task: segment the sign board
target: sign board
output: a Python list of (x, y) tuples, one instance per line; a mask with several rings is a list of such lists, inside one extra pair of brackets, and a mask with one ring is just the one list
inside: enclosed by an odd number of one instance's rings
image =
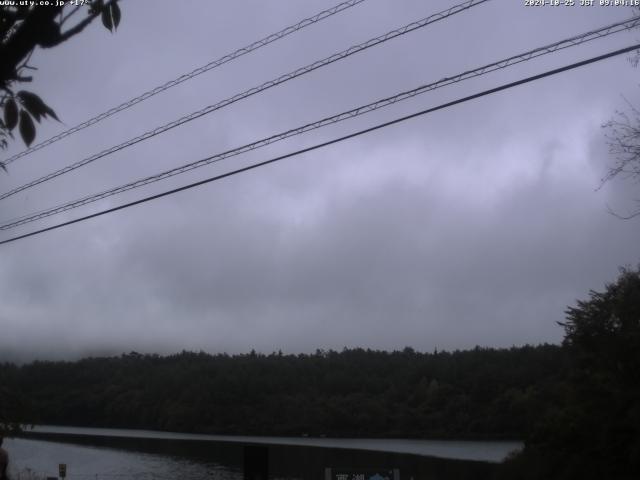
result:
[(400, 480), (400, 476), (399, 469), (375, 468), (325, 468), (325, 480)]
[(66, 476), (66, 470), (67, 465), (65, 464), (59, 464), (59, 477), (61, 478), (65, 478)]

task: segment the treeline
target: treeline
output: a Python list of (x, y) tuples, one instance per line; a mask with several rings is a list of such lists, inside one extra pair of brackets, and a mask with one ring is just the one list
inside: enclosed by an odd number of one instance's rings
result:
[(621, 269), (619, 278), (602, 292), (591, 291), (588, 298), (567, 309), (562, 346), (544, 345), (505, 349), (478, 348), (466, 351), (422, 353), (409, 349), (391, 352), (354, 349), (319, 351), (312, 355), (252, 354), (234, 356), (184, 352), (173, 356), (143, 355), (133, 352), (119, 357), (89, 358), (74, 362), (36, 362), (23, 366), (0, 364), (0, 430), (15, 426), (15, 422), (106, 427), (120, 427), (223, 434), (361, 436), (436, 438), (525, 438), (525, 448), (498, 468), (498, 479), (547, 480), (640, 479), (640, 267)]
[(476, 349), (467, 351), (420, 353), (410, 348), (392, 352), (355, 349), (337, 351), (318, 351), (312, 355), (252, 354), (234, 356), (184, 352), (172, 356), (142, 355), (134, 352), (117, 357), (89, 358), (73, 362), (36, 362), (20, 366), (6, 364), (0, 365), (0, 384), (16, 398), (22, 407), (21, 420), (31, 423), (84, 426), (152, 429), (172, 431), (227, 434), (415, 437), (420, 438), (524, 438), (541, 416), (562, 401), (562, 385), (568, 369), (567, 349), (552, 345), (505, 349)]

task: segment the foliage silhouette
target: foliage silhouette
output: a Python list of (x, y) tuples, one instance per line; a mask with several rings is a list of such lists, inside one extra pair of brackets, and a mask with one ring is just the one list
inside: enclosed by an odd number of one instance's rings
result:
[[(28, 147), (36, 137), (36, 128), (33, 120), (39, 123), (42, 118), (51, 117), (58, 121), (56, 113), (35, 93), (23, 90), (14, 92), (15, 85), (33, 81), (32, 77), (24, 74), (24, 70), (36, 70), (29, 63), (33, 52), (37, 47), (48, 49), (59, 45), (82, 32), (95, 19), (100, 15), (103, 25), (110, 31), (114, 31), (120, 23), (121, 15), (117, 0), (88, 0), (81, 5), (75, 6), (70, 2), (60, 5), (51, 4), (47, 6), (33, 5), (23, 5), (31, 2), (17, 2), (16, 6), (0, 5), (0, 93), (0, 107), (3, 112), (3, 118), (0, 122), (0, 149), (6, 149), (9, 141), (14, 138), (13, 131), (17, 127), (23, 141)], [(66, 25), (69, 20), (78, 18), (84, 10), (86, 15), (71, 26)], [(6, 170), (6, 166), (0, 161), (0, 167)]]
[(589, 300), (581, 301), (566, 311), (566, 322), (561, 324), (565, 330), (563, 347), (571, 357), (570, 372), (556, 405), (541, 417), (528, 440), (522, 454), (513, 458), (506, 467), (509, 472), (519, 471), (519, 478), (574, 479), (623, 479), (640, 478), (640, 266), (637, 270), (622, 269), (616, 283), (607, 285), (604, 292), (591, 291)]

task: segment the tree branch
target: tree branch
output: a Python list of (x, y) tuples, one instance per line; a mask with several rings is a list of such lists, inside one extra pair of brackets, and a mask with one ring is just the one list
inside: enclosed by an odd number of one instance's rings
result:
[(7, 83), (8, 81), (15, 80), (15, 76), (17, 67), (29, 54), (37, 45), (41, 45), (46, 35), (50, 37), (57, 32), (52, 32), (52, 28), (57, 28), (55, 21), (56, 16), (63, 7), (49, 6), (48, 7), (36, 8), (33, 9), (10, 37), (7, 42), (0, 46), (0, 83)]
[(640, 216), (640, 209), (635, 211), (628, 215), (621, 215), (617, 213), (607, 204), (607, 209), (608, 213), (619, 219), (624, 220), (629, 220), (634, 218)]
[(67, 15), (63, 16), (59, 23), (60, 26), (62, 27), (63, 24), (81, 8), (83, 7), (79, 5), (78, 5), (70, 11)]
[(67, 40), (73, 36), (83, 31), (101, 12), (95, 12), (97, 13), (90, 14), (82, 21), (70, 29), (65, 32), (60, 34), (59, 41), (49, 46), (53, 47)]

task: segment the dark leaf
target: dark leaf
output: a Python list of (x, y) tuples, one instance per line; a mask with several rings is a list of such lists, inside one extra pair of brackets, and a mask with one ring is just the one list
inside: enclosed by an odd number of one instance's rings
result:
[(113, 30), (113, 24), (111, 15), (110, 8), (107, 8), (102, 11), (101, 18), (103, 24), (108, 30), (112, 32)]
[(8, 171), (4, 163), (2, 162), (0, 162), (0, 167), (6, 172), (4, 173), (8, 173)]
[(59, 118), (57, 116), (54, 110), (49, 107), (50, 106), (45, 105), (46, 109), (46, 115), (48, 115), (52, 117), (57, 121), (60, 122)]
[(103, 7), (103, 0), (94, 0), (91, 5), (89, 9), (89, 14), (92, 15), (97, 14), (102, 11)]
[(41, 117), (45, 117), (48, 115), (59, 121), (58, 117), (52, 109), (42, 101), (40, 97), (33, 93), (25, 91), (20, 91), (17, 95), (23, 105), (39, 123)]
[(40, 122), (40, 119), (44, 114), (43, 106), (45, 106), (42, 100), (36, 95), (29, 92), (24, 91), (20, 91), (17, 95), (20, 100), (22, 104), (30, 114), (34, 117), (37, 122)]
[(18, 118), (18, 109), (15, 101), (13, 98), (9, 98), (5, 103), (4, 114), (4, 121), (6, 126), (9, 130), (13, 130), (17, 124)]
[(35, 127), (30, 115), (26, 110), (20, 110), (20, 122), (19, 128), (21, 136), (26, 145), (28, 146), (32, 143), (35, 138)]
[(121, 18), (121, 12), (117, 2), (114, 1), (111, 5), (111, 12), (113, 21), (114, 29), (115, 31), (119, 25)]

